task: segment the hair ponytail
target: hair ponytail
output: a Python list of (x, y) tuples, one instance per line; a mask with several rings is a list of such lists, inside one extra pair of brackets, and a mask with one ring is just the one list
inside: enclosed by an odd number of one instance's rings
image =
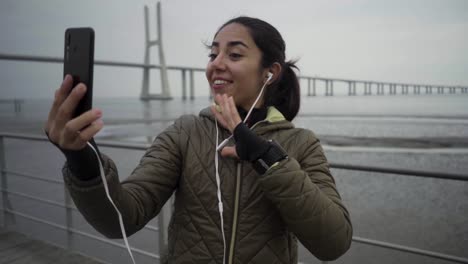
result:
[(294, 70), (299, 68), (295, 65), (295, 61), (287, 61), (282, 66), (282, 72), (278, 80), (268, 87), (265, 93), (265, 106), (274, 106), (284, 115), (287, 120), (292, 121), (297, 114), (299, 110), (300, 106), (300, 86), (298, 78)]

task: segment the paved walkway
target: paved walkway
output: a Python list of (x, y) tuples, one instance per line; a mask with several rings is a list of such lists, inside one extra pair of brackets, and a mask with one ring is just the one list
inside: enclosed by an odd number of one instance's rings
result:
[(70, 264), (74, 263), (79, 264), (102, 264), (102, 263), (88, 257), (75, 253), (66, 250), (44, 242), (32, 239), (24, 235), (11, 231), (0, 229), (0, 263), (19, 264), (24, 264), (29, 263), (40, 264), (61, 263)]

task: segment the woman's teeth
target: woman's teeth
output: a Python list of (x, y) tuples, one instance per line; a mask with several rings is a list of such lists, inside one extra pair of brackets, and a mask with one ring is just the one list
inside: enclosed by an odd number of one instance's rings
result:
[(215, 85), (219, 85), (226, 84), (229, 82), (222, 80), (215, 80), (214, 83)]

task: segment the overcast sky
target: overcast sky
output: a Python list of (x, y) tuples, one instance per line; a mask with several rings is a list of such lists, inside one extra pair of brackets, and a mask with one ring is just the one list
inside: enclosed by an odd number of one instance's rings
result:
[[(300, 74), (331, 77), (417, 83), (460, 85), (468, 85), (468, 1), (462, 0), (319, 0), (283, 1), (261, 0), (215, 0), (199, 1), (167, 0), (162, 2), (163, 30), (163, 43), (167, 64), (172, 65), (205, 67), (208, 57), (203, 43), (211, 41), (214, 33), (223, 22), (238, 15), (246, 15), (258, 17), (271, 23), (281, 32), (286, 42), (288, 58), (299, 58)], [(89, 26), (94, 27), (96, 34), (95, 58), (101, 60), (143, 62), (144, 42), (143, 7), (149, 5), (154, 19), (155, 1), (133, 0), (86, 0), (76, 1), (54, 0), (33, 1), (1, 0), (0, 5), (0, 53), (56, 56), (63, 57), (63, 37), (66, 27)], [(51, 97), (62, 79), (62, 66), (58, 64), (0, 61), (1, 98), (19, 97), (24, 98)], [(141, 70), (103, 67), (95, 67), (95, 97), (138, 97), (141, 89)], [(179, 73), (171, 73), (170, 83), (173, 95), (180, 94)], [(197, 84), (197, 95), (207, 91), (208, 87)], [(198, 82), (203, 82), (203, 75), (199, 73)], [(157, 59), (155, 49), (153, 49), (153, 60)]]

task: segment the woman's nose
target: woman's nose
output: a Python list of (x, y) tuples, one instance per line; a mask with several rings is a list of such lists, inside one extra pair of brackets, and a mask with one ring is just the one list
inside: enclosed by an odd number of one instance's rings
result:
[(218, 54), (212, 62), (212, 65), (214, 69), (220, 70), (224, 70), (226, 68), (225, 59), (223, 55), (222, 54)]

